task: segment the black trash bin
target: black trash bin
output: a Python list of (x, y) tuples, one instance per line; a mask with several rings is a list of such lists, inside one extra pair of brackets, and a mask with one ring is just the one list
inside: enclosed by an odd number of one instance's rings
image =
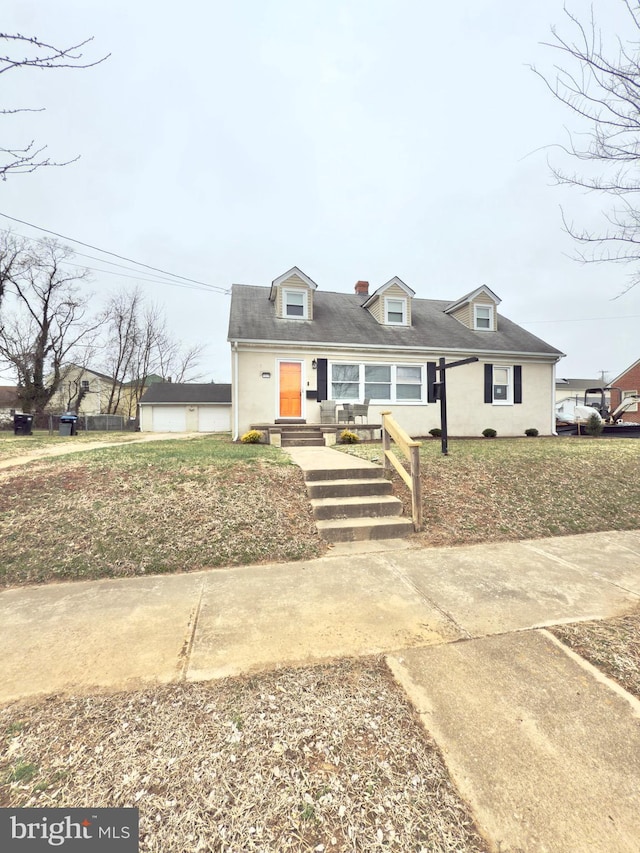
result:
[(14, 422), (14, 435), (32, 435), (32, 431), (33, 415), (27, 414), (14, 414), (13, 418)]
[(66, 412), (60, 416), (59, 431), (59, 436), (72, 436), (77, 434), (76, 424), (78, 419), (76, 412)]

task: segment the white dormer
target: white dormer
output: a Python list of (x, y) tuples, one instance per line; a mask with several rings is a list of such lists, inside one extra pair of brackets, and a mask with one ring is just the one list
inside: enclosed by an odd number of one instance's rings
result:
[(411, 326), (411, 299), (416, 293), (398, 277), (394, 277), (379, 288), (367, 298), (362, 307), (367, 309), (380, 324), (391, 326)]
[(272, 283), (269, 298), (276, 305), (276, 316), (281, 319), (302, 320), (311, 320), (313, 316), (313, 293), (317, 288), (317, 284), (298, 268), (294, 267), (277, 278)]
[(497, 308), (501, 301), (499, 297), (487, 286), (483, 285), (475, 290), (447, 306), (444, 313), (448, 313), (468, 328), (478, 331), (497, 331)]

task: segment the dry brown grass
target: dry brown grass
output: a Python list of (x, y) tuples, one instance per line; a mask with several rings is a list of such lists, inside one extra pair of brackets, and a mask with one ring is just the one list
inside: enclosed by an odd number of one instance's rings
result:
[[(421, 474), (423, 498), (423, 532), (416, 537), (421, 544), (437, 546), (507, 541), (610, 530), (640, 529), (640, 476), (630, 476), (630, 472), (638, 472), (639, 439), (540, 438), (504, 440), (454, 440), (449, 443), (450, 452), (447, 458), (441, 455), (439, 441), (426, 440), (421, 447)], [(397, 474), (392, 472), (393, 492), (403, 501), (405, 515), (412, 515), (409, 491)], [(382, 457), (381, 445), (369, 444), (343, 450), (380, 461)]]
[(98, 450), (0, 472), (0, 513), (2, 517), (2, 536), (0, 540), (0, 585), (7, 586), (46, 581), (131, 576), (152, 573), (190, 571), (228, 565), (303, 559), (321, 554), (326, 547), (319, 539), (307, 497), (301, 471), (275, 448), (232, 445), (228, 440), (194, 439), (187, 442), (170, 441)]
[(629, 692), (640, 698), (640, 612), (616, 619), (590, 621), (558, 626), (548, 629), (560, 640), (616, 681)]
[(487, 849), (475, 831), (468, 811), (454, 790), (439, 752), (425, 733), (381, 659), (367, 659), (201, 684), (179, 684), (132, 693), (68, 699), (52, 698), (39, 705), (14, 707), (0, 711), (0, 733), (4, 734), (0, 770), (0, 806), (37, 806), (76, 807), (137, 806), (140, 810), (141, 850), (180, 853), (184, 851), (337, 851), (390, 851), (478, 853)]

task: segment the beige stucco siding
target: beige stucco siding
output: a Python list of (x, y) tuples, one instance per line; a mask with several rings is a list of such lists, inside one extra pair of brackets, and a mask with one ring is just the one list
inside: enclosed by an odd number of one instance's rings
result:
[[(553, 364), (519, 358), (485, 359), (497, 366), (522, 365), (523, 404), (500, 405), (484, 403), (484, 361), (451, 369), (447, 375), (449, 435), (479, 436), (485, 427), (495, 428), (499, 435), (523, 435), (526, 428), (535, 427), (542, 434), (550, 434), (552, 427), (552, 406), (554, 375)], [(235, 423), (241, 435), (256, 423), (272, 423), (278, 416), (278, 360), (301, 360), (303, 385), (302, 416), (309, 423), (320, 423), (320, 405), (313, 399), (307, 399), (306, 392), (317, 390), (317, 371), (312, 370), (312, 360), (323, 357), (332, 362), (419, 365), (437, 361), (437, 357), (413, 353), (374, 352), (364, 354), (362, 350), (348, 349), (289, 351), (285, 348), (261, 348), (240, 347), (238, 354), (238, 376), (234, 376), (233, 400), (237, 410)], [(380, 412), (391, 410), (398, 421), (411, 435), (426, 435), (431, 428), (440, 427), (440, 403), (422, 403), (412, 404), (384, 403), (369, 405), (369, 421), (380, 422)], [(425, 367), (424, 400), (427, 395)], [(262, 373), (271, 374), (263, 379)]]

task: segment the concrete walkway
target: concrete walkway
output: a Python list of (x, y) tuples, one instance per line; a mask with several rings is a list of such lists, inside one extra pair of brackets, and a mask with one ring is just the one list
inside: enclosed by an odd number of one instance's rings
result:
[(208, 679), (342, 656), (386, 652), (390, 666), (442, 751), (456, 785), (474, 810), (479, 826), (500, 853), (523, 851), (638, 853), (640, 843), (640, 703), (559, 644), (542, 627), (553, 623), (621, 615), (640, 607), (640, 531), (455, 548), (416, 549), (403, 541), (370, 543), (371, 553), (334, 554), (310, 561), (219, 570), (183, 575), (72, 583), (8, 590), (0, 594), (0, 704), (58, 692), (135, 687), (144, 683)]

